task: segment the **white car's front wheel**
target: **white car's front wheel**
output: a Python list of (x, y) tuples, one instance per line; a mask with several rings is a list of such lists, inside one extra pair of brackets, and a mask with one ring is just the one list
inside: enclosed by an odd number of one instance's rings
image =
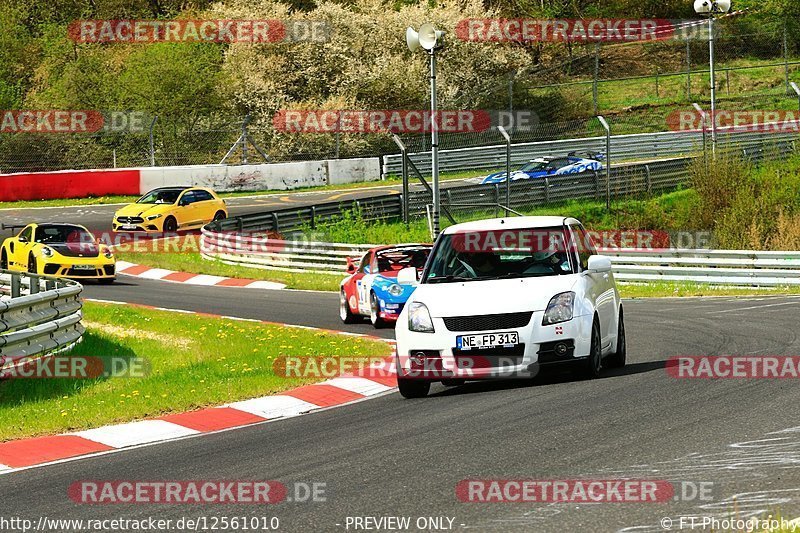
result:
[(592, 326), (590, 352), (589, 357), (581, 363), (583, 366), (581, 373), (586, 379), (592, 379), (598, 377), (600, 374), (602, 364), (601, 345), (600, 330), (598, 318), (596, 316)]

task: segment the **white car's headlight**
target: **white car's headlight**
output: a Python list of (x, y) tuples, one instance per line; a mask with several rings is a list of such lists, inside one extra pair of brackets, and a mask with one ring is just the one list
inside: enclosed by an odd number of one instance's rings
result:
[(388, 291), (390, 295), (394, 296), (398, 296), (402, 295), (403, 291), (403, 289), (400, 285), (395, 283), (390, 286), (389, 285)]
[(567, 321), (573, 319), (573, 308), (575, 292), (564, 292), (555, 295), (550, 299), (543, 317), (542, 325), (549, 325)]
[(53, 250), (51, 248), (44, 246), (46, 247), (42, 247), (41, 251), (41, 255), (48, 258), (52, 257), (54, 254)]
[(408, 319), (408, 326), (410, 331), (430, 333), (434, 333), (434, 329), (431, 317), (427, 307), (423, 303), (417, 302), (412, 302), (409, 308)]
[(154, 220), (163, 216), (163, 214), (157, 214), (153, 215), (147, 216), (147, 220)]

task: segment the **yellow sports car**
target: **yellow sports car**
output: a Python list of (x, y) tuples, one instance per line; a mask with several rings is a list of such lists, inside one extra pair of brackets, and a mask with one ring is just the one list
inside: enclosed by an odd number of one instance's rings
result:
[(102, 283), (112, 283), (115, 279), (115, 270), (116, 260), (110, 248), (98, 242), (94, 235), (81, 225), (53, 223), (31, 224), (26, 226), (14, 237), (9, 238), (4, 241), (0, 250), (0, 268), (68, 278), (95, 279)]
[(213, 220), (219, 220), (227, 217), (227, 209), (224, 201), (217, 196), (215, 192), (207, 188), (189, 187), (165, 187), (152, 190), (133, 203), (122, 208), (115, 213), (112, 227), (113, 231), (120, 232), (136, 231), (141, 232), (174, 232), (182, 230), (199, 228)]

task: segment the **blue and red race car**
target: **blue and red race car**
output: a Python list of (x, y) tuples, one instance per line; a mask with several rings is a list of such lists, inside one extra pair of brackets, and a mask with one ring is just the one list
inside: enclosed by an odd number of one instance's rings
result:
[(414, 267), (421, 272), (433, 246), (425, 244), (408, 244), (376, 247), (368, 251), (357, 265), (349, 257), (347, 271), (351, 274), (342, 281), (340, 288), (340, 317), (344, 323), (353, 323), (367, 316), (374, 327), (379, 328), (396, 321), (406, 302), (416, 287), (412, 284), (397, 283), (397, 273), (404, 268)]
[[(541, 157), (530, 161), (517, 170), (511, 173), (511, 181), (535, 179), (553, 175), (578, 174), (583, 172), (600, 170), (604, 168), (601, 161), (605, 159), (605, 154), (596, 152), (586, 152), (582, 153), (572, 152), (564, 157)], [(503, 171), (491, 174), (481, 180), (481, 184), (488, 184), (505, 183), (507, 173)]]

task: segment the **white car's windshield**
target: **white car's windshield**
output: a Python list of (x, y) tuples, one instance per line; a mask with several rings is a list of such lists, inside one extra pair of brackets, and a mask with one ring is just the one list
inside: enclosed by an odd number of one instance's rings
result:
[(576, 273), (576, 267), (570, 258), (564, 227), (547, 228), (528, 228), (486, 231), (460, 232), (442, 236), (435, 249), (422, 283), (441, 283), (495, 279), (565, 275)]

